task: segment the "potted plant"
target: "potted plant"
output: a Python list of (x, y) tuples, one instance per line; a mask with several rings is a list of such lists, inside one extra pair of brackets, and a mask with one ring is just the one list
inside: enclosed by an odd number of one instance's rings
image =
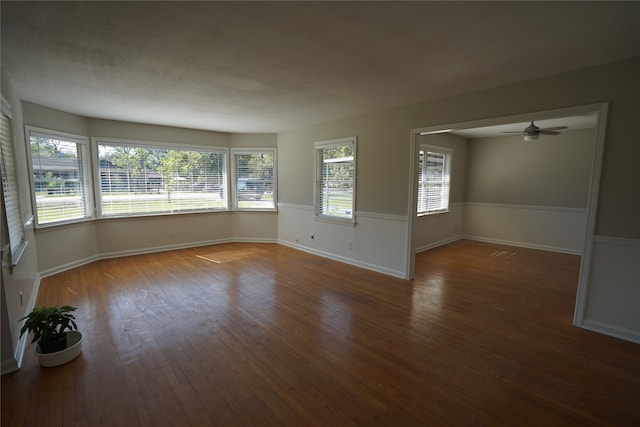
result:
[(20, 319), (25, 321), (20, 332), (20, 337), (27, 332), (33, 332), (32, 343), (37, 342), (34, 352), (43, 366), (56, 366), (68, 362), (80, 354), (83, 335), (78, 330), (74, 315), (70, 313), (75, 311), (76, 307), (67, 306), (35, 307), (32, 312)]

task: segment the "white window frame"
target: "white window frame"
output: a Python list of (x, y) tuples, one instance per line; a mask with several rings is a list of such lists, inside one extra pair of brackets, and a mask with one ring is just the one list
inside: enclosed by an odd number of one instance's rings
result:
[[(28, 165), (30, 177), (31, 196), (36, 228), (44, 228), (74, 223), (89, 221), (95, 218), (95, 207), (92, 181), (93, 177), (91, 171), (91, 150), (89, 138), (85, 136), (27, 125), (25, 125)], [(33, 158), (31, 152), (31, 135), (53, 138), (57, 138), (78, 144), (81, 148), (82, 152), (81, 162), (79, 166), (81, 175), (84, 179), (81, 185), (83, 189), (84, 199), (85, 216), (81, 217), (43, 223), (40, 222), (37, 204), (36, 187), (34, 176)]]
[(451, 181), (451, 167), (453, 155), (453, 150), (448, 148), (435, 146), (426, 144), (420, 144), (418, 155), (423, 151), (425, 154), (425, 159), (428, 152), (439, 154), (444, 156), (444, 166), (442, 182), (444, 194), (440, 195), (440, 206), (434, 209), (427, 209), (421, 201), (423, 199), (420, 195), (423, 178), (426, 174), (427, 165), (425, 161), (419, 164), (417, 182), (418, 197), (417, 210), (417, 217), (445, 213), (449, 212)]
[[(357, 187), (356, 183), (357, 169), (357, 136), (352, 136), (332, 140), (318, 141), (314, 143), (314, 216), (316, 219), (345, 224), (355, 224), (356, 220), (356, 192)], [(325, 212), (325, 207), (322, 202), (322, 196), (321, 192), (323, 188), (322, 171), (321, 165), (323, 152), (326, 149), (341, 147), (351, 145), (353, 156), (349, 161), (353, 164), (352, 181), (352, 194), (350, 210), (350, 216), (343, 216), (331, 215)]]
[[(229, 174), (229, 151), (227, 147), (204, 146), (188, 144), (181, 144), (162, 142), (141, 141), (135, 140), (94, 137), (91, 139), (92, 143), (92, 147), (96, 154), (93, 157), (93, 180), (96, 197), (96, 203), (97, 217), (102, 219), (111, 218), (122, 218), (152, 216), (189, 214), (207, 212), (220, 212), (229, 210), (228, 176)], [(223, 181), (222, 188), (224, 189), (223, 206), (219, 208), (210, 208), (190, 210), (185, 210), (145, 212), (119, 215), (104, 215), (103, 210), (103, 198), (101, 184), (99, 161), (99, 145), (134, 147), (153, 149), (163, 149), (183, 151), (194, 151), (219, 153), (224, 155), (224, 171), (221, 176)]]
[(8, 252), (8, 261), (10, 269), (17, 265), (25, 250), (28, 243), (26, 239), (21, 200), (17, 178), (13, 125), (12, 119), (11, 106), (3, 96), (0, 96), (0, 107), (2, 116), (6, 118), (7, 127), (6, 132), (7, 139), (2, 141), (2, 145), (0, 148), (2, 155), (2, 161), (0, 165), (3, 184), (1, 189), (2, 193), (2, 200), (4, 215), (1, 232), (6, 235), (6, 239), (3, 239), (3, 243), (6, 242), (6, 247), (2, 247), (2, 261), (4, 262), (4, 253)]
[[(230, 193), (232, 199), (233, 211), (277, 211), (277, 150), (274, 148), (232, 148), (231, 151), (229, 163), (231, 164), (231, 185), (232, 189)], [(272, 187), (273, 207), (260, 207), (260, 202), (258, 201), (252, 206), (241, 208), (237, 190), (239, 177), (238, 176), (236, 155), (245, 155), (247, 154), (271, 154), (273, 159), (272, 174)]]

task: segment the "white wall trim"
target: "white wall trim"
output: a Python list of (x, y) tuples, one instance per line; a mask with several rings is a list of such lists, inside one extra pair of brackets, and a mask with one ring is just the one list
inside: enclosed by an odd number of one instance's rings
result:
[(583, 324), (580, 326), (584, 329), (621, 339), (635, 343), (640, 344), (640, 333), (632, 330), (626, 329), (595, 321), (591, 320), (584, 320)]
[(512, 209), (535, 210), (549, 211), (585, 214), (587, 213), (587, 208), (579, 208), (563, 207), (553, 206), (533, 205), (511, 204), (490, 203), (478, 202), (465, 202), (464, 205), (474, 207), (486, 207), (503, 208)]
[(602, 103), (585, 106), (578, 108), (582, 110), (590, 108), (597, 113), (596, 138), (596, 143), (594, 148), (590, 178), (587, 217), (584, 242), (574, 309), (573, 324), (579, 326), (583, 324), (586, 308), (586, 302), (590, 284), (590, 275), (593, 267), (592, 263), (594, 242), (600, 185), (606, 138), (606, 129), (609, 105), (607, 101)]
[(635, 248), (640, 248), (640, 239), (634, 239), (615, 237), (611, 236), (595, 235), (594, 238), (594, 242), (599, 243), (612, 245), (619, 246), (629, 246)]
[(507, 240), (488, 238), (470, 235), (466, 235), (460, 238), (470, 240), (498, 244), (523, 248), (547, 251), (575, 255), (581, 255), (582, 251), (566, 248), (535, 244), (524, 242), (520, 242)]
[(305, 246), (283, 240), (279, 240), (277, 243), (286, 246), (322, 257), (369, 270), (377, 272), (397, 278), (405, 279), (405, 275), (404, 271), (389, 269), (376, 265), (333, 254), (331, 253), (318, 250)]
[(230, 242), (237, 243), (262, 243), (277, 244), (278, 240), (274, 238), (233, 238)]
[[(22, 367), (25, 352), (28, 346), (28, 342), (29, 334), (26, 334), (19, 338), (16, 348), (14, 352), (15, 361), (18, 369)], [(39, 291), (41, 280), (41, 276), (37, 274), (36, 278), (31, 296), (27, 304), (26, 313), (29, 313), (34, 309), (37, 298)], [(3, 369), (2, 374), (4, 374), (4, 360), (3, 363)]]

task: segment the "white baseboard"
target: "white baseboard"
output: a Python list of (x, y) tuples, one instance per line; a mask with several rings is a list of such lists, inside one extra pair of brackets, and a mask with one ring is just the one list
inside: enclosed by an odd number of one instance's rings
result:
[(282, 240), (280, 240), (276, 243), (309, 253), (326, 258), (369, 270), (377, 272), (394, 277), (405, 279), (405, 272), (386, 268), (345, 257), (340, 256), (330, 253), (321, 251), (298, 244)]
[(99, 256), (91, 256), (82, 259), (76, 260), (72, 262), (50, 268), (39, 272), (40, 277), (44, 278), (49, 276), (63, 272), (71, 269), (85, 265), (101, 259)]
[(47, 277), (56, 274), (100, 260), (105, 259), (119, 258), (119, 257), (139, 255), (182, 249), (226, 243), (237, 242), (254, 242), (258, 243), (265, 242), (275, 242), (275, 239), (219, 239), (207, 241), (192, 242), (181, 244), (153, 247), (122, 251), (104, 253), (74, 261), (63, 265), (54, 267), (40, 272), (40, 277)]
[(274, 243), (278, 243), (278, 240), (273, 238), (234, 238), (233, 237), (232, 242), (237, 243), (269, 243), (273, 244)]
[[(21, 368), (23, 363), (24, 355), (29, 343), (28, 340), (29, 335), (27, 333), (18, 339), (17, 345), (14, 351), (14, 361), (16, 364), (16, 370)], [(37, 275), (35, 280), (34, 287), (27, 305), (26, 313), (30, 313), (34, 309), (37, 298), (39, 291), (41, 280), (41, 276)], [(4, 373), (4, 361), (3, 363), (3, 375)]]
[(20, 369), (18, 364), (16, 360), (13, 358), (10, 359), (2, 361), (0, 367), (0, 374), (3, 375), (18, 371)]
[(630, 330), (610, 325), (595, 321), (589, 320), (585, 320), (581, 326), (583, 328), (588, 330), (617, 338), (635, 343), (640, 344), (640, 333)]

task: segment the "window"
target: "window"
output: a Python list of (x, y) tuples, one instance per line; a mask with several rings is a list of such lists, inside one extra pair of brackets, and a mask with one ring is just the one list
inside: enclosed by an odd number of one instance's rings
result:
[(35, 128), (27, 127), (30, 144), (30, 155), (34, 204), (36, 208), (36, 225), (43, 226), (88, 219), (92, 217), (92, 196), (90, 183), (89, 162), (89, 150), (87, 138), (81, 136), (65, 134)]
[(223, 210), (227, 209), (226, 186), (226, 149), (179, 148), (172, 146), (148, 145), (140, 143), (97, 140), (99, 187), (99, 211), (101, 217), (129, 216), (166, 213), (180, 213), (213, 210)]
[(420, 147), (419, 158), (418, 194), (417, 215), (424, 215), (444, 212), (448, 212), (450, 181), (450, 168), (452, 151), (444, 148), (423, 145)]
[(232, 149), (233, 163), (233, 168), (234, 208), (238, 210), (275, 210), (276, 206), (275, 153), (275, 149), (259, 150), (250, 150)]
[(356, 157), (356, 136), (329, 141), (323, 141), (314, 143), (315, 153), (315, 215), (321, 218), (354, 221), (355, 197)]
[(2, 246), (8, 243), (9, 251), (9, 260), (10, 266), (16, 266), (27, 244), (25, 240), (24, 224), (22, 214), (16, 174), (15, 159), (11, 125), (11, 110), (9, 105), (2, 96), (1, 101), (2, 107), (0, 127), (0, 153), (1, 155), (0, 170), (2, 178), (2, 186), (0, 190), (2, 193), (3, 214), (2, 234), (7, 230), (7, 238), (2, 240)]

